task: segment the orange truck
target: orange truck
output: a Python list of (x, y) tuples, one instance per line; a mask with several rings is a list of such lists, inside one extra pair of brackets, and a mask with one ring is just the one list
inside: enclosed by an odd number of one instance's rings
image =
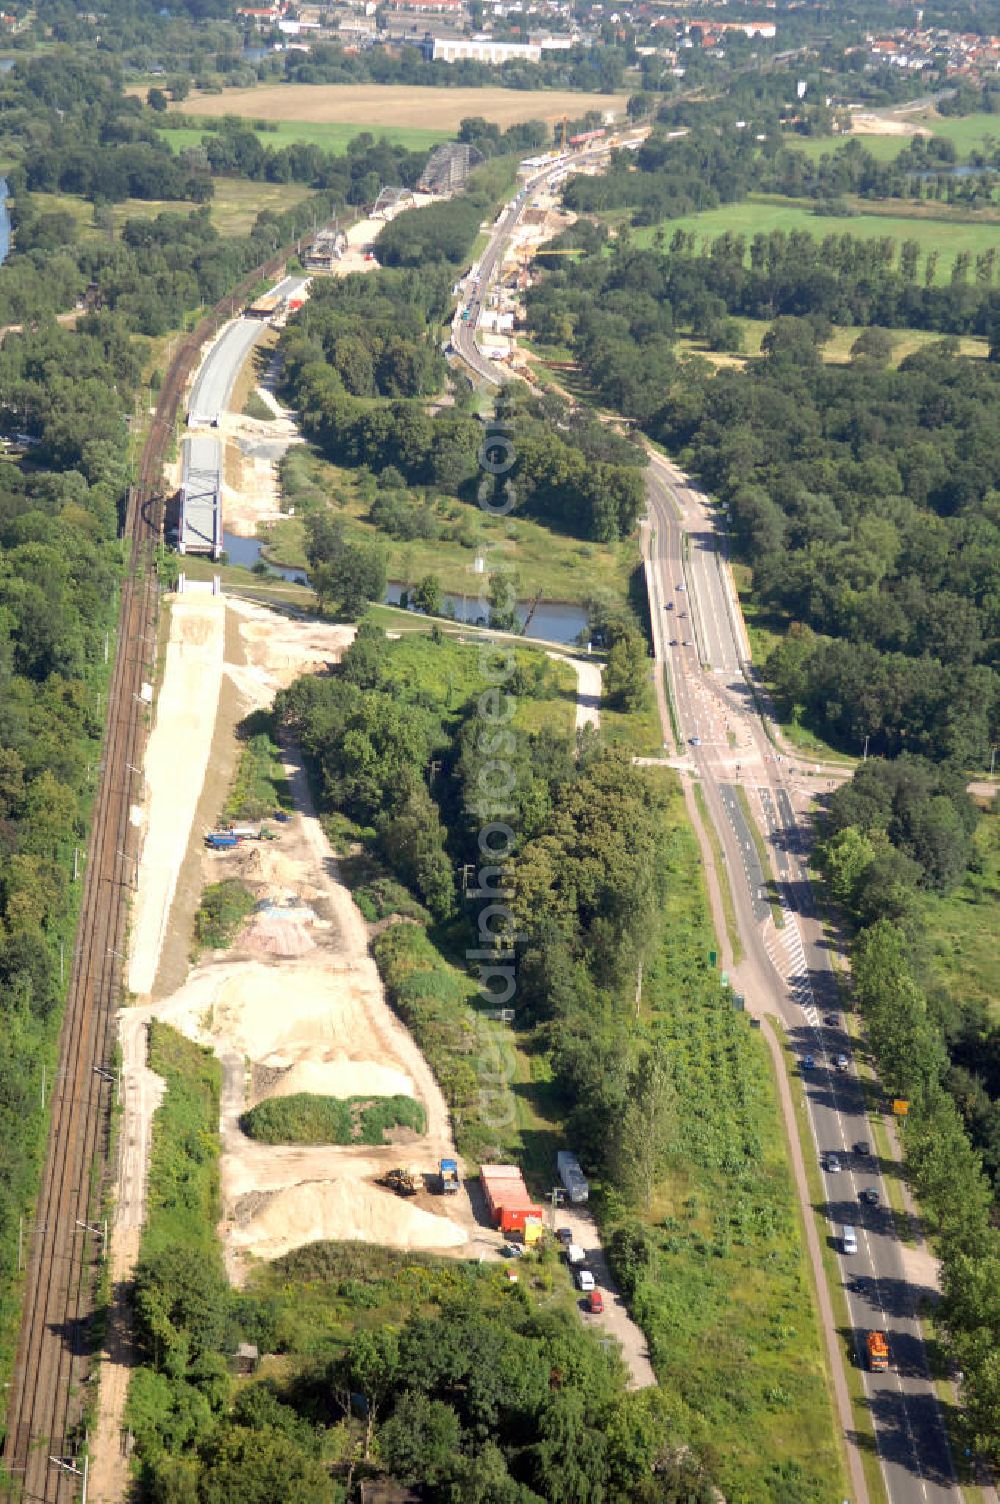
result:
[(885, 1333), (881, 1331), (872, 1331), (867, 1334), (866, 1344), (868, 1365), (869, 1369), (875, 1372), (882, 1372), (887, 1370), (889, 1365), (889, 1352), (887, 1340)]

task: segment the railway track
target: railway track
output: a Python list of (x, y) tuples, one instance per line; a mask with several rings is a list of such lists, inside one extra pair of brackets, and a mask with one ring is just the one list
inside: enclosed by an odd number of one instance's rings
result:
[(10, 1504), (66, 1504), (77, 1496), (83, 1479), (52, 1460), (74, 1461), (81, 1469), (89, 1388), (95, 1376), (96, 1292), (106, 1233), (98, 1221), (107, 1165), (113, 1092), (114, 1017), (119, 1000), (127, 934), (128, 895), (137, 871), (139, 836), (129, 817), (146, 734), (142, 684), (153, 676), (158, 595), (154, 556), (162, 525), (161, 473), (185, 386), (204, 343), (235, 310), (258, 280), (274, 275), (285, 257), (284, 251), (254, 271), (183, 340), (165, 378), (140, 462), (136, 484), (129, 489), (122, 528), (129, 552), (122, 585), (115, 660), (110, 686), (101, 767), (84, 873), (82, 903), (60, 1040), (60, 1066), (52, 1092), (49, 1140), (30, 1241), (18, 1351), (9, 1392), (0, 1494)]

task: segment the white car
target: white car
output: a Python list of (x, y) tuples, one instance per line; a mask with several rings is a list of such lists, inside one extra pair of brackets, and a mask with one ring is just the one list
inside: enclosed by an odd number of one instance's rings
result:
[(595, 1284), (593, 1273), (587, 1269), (580, 1269), (576, 1276), (578, 1288), (583, 1292), (588, 1292), (594, 1290)]
[(567, 1262), (571, 1265), (583, 1264), (585, 1258), (585, 1251), (581, 1246), (571, 1242), (566, 1249), (566, 1256)]

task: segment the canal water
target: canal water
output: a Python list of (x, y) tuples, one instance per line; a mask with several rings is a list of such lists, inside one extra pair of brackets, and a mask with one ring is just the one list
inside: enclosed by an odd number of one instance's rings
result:
[[(522, 626), (528, 622), (525, 632), (527, 638), (570, 644), (587, 637), (587, 614), (580, 606), (564, 603), (540, 603), (532, 610), (532, 602), (518, 602), (517, 613)], [(464, 596), (442, 592), (444, 613), (460, 622), (476, 625), (487, 625), (487, 615), (478, 596), (471, 594)], [(260, 540), (224, 533), (223, 546), (231, 564), (251, 569), (260, 557), (264, 545)], [(306, 572), (302, 569), (268, 564), (272, 573), (293, 583), (308, 584)], [(386, 603), (398, 605), (407, 587), (400, 582), (389, 582), (385, 598)]]

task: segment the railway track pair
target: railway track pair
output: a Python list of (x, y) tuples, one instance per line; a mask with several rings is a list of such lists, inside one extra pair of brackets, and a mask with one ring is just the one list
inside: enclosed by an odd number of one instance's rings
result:
[(60, 1040), (60, 1066), (52, 1092), (49, 1142), (30, 1240), (18, 1352), (9, 1392), (0, 1494), (10, 1504), (68, 1504), (80, 1491), (82, 1477), (59, 1464), (82, 1458), (88, 1389), (95, 1374), (95, 1298), (106, 1233), (97, 1221), (107, 1168), (113, 1090), (114, 1017), (120, 996), (127, 935), (128, 895), (137, 871), (139, 837), (130, 817), (146, 733), (142, 684), (152, 676), (158, 598), (155, 553), (162, 526), (162, 471), (185, 387), (203, 344), (237, 308), (260, 277), (275, 275), (285, 253), (257, 268), (181, 342), (165, 378), (141, 458), (136, 484), (129, 490), (122, 531), (129, 555), (123, 576), (116, 653), (109, 693), (102, 761), (84, 875), (81, 910)]

